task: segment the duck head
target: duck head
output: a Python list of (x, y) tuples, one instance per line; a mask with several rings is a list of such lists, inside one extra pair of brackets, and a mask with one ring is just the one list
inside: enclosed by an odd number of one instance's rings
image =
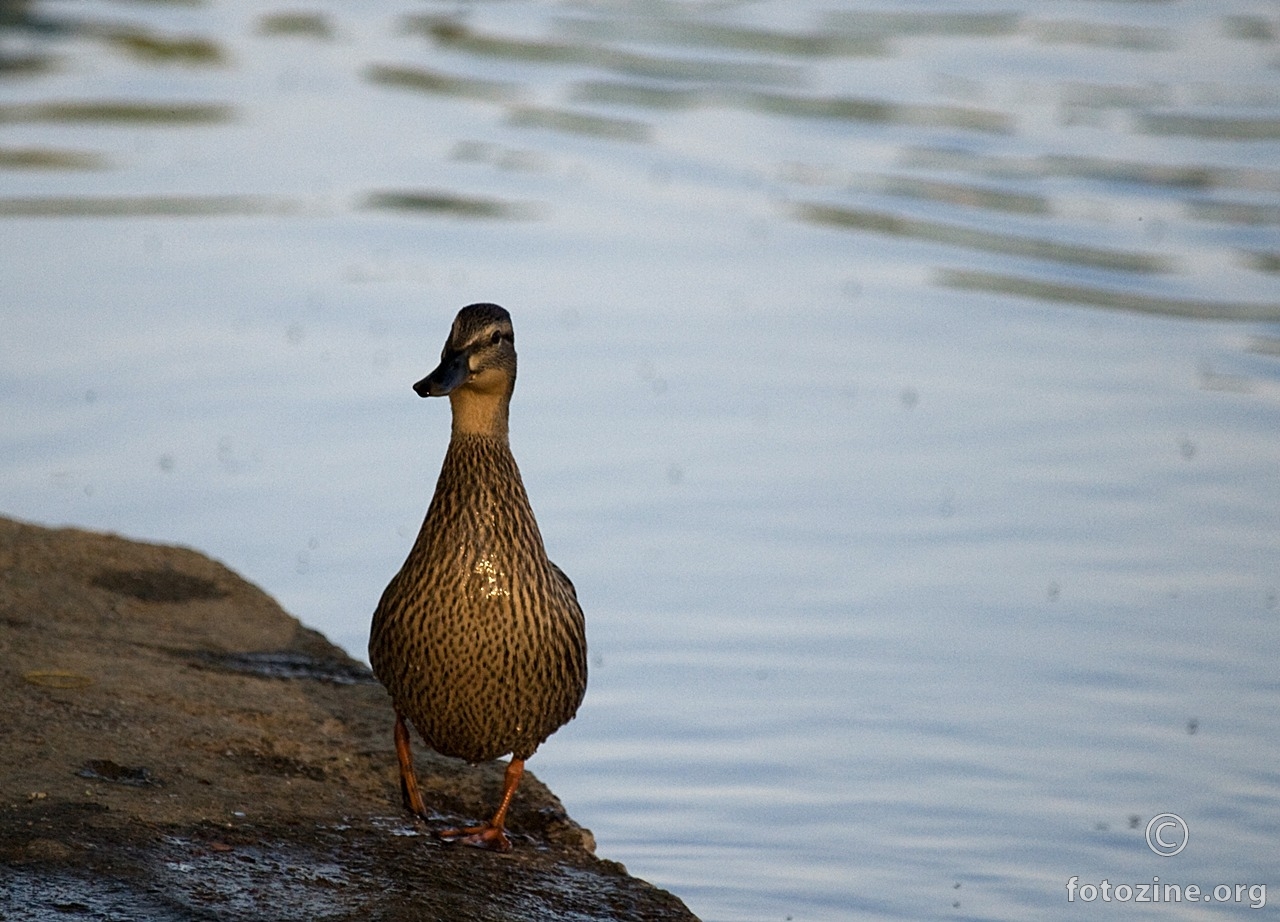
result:
[(449, 396), (453, 407), (455, 428), (474, 429), (490, 429), (499, 424), (505, 429), (507, 405), (514, 390), (517, 362), (511, 318), (504, 308), (492, 303), (476, 303), (463, 308), (455, 318), (438, 367), (413, 386), (419, 397)]

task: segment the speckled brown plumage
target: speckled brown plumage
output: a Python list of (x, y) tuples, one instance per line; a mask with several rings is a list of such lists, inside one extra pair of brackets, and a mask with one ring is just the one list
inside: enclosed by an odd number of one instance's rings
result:
[(500, 827), (524, 762), (549, 735), (573, 717), (587, 687), (584, 619), (571, 582), (548, 558), (507, 437), (507, 413), (515, 379), (515, 350), (509, 315), (497, 305), (471, 305), (458, 314), (438, 368), (414, 387), (423, 396), (449, 395), (453, 419), (452, 436), (426, 518), (408, 558), (386, 589), (374, 615), (369, 650), (374, 673), (389, 691), (397, 716), (397, 738), (406, 800), (416, 812), (424, 812), (410, 765), (406, 770), (407, 739), (401, 721), (407, 718), (432, 750), (477, 763), (513, 754), (502, 805), (489, 826), (450, 832), (476, 834), (477, 844), (508, 847)]

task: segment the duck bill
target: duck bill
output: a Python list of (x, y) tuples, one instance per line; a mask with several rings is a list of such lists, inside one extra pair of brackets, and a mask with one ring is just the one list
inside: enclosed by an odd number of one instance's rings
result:
[(467, 356), (464, 351), (445, 358), (437, 368), (413, 386), (414, 391), (421, 397), (446, 396), (466, 381), (469, 371)]

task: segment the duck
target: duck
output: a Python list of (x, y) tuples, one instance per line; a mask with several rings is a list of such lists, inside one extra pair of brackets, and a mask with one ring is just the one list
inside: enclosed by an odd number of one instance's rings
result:
[(494, 303), (475, 303), (462, 308), (455, 317), (437, 367), (412, 387), (421, 398), (448, 396), (452, 415), (450, 439), (427, 514), (406, 560), (384, 590), (373, 616), (368, 651), (372, 670), (389, 694), (394, 712), (394, 736), (404, 807), (423, 820), (430, 820), (414, 770), (409, 725), (435, 752), (476, 764), (509, 756), (498, 807), (485, 824), (436, 831), (440, 839), (504, 852), (512, 848), (504, 824), (528, 759), (551, 734), (575, 717), (588, 685), (585, 619), (572, 581), (549, 558), (509, 442), (509, 411), (516, 381), (517, 359), (511, 314)]

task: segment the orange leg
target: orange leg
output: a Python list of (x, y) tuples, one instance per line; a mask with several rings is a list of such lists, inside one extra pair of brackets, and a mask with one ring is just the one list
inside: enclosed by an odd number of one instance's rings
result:
[(414, 770), (410, 736), (403, 716), (397, 710), (394, 734), (397, 755), (399, 764), (402, 796), (405, 807), (416, 815), (424, 819), (428, 817)]
[(523, 774), (524, 760), (513, 757), (505, 770), (503, 794), (498, 808), (490, 821), (481, 826), (442, 830), (436, 834), (441, 838), (450, 841), (460, 841), (465, 844), (500, 851), (507, 851), (512, 847), (505, 833), (505, 818)]

